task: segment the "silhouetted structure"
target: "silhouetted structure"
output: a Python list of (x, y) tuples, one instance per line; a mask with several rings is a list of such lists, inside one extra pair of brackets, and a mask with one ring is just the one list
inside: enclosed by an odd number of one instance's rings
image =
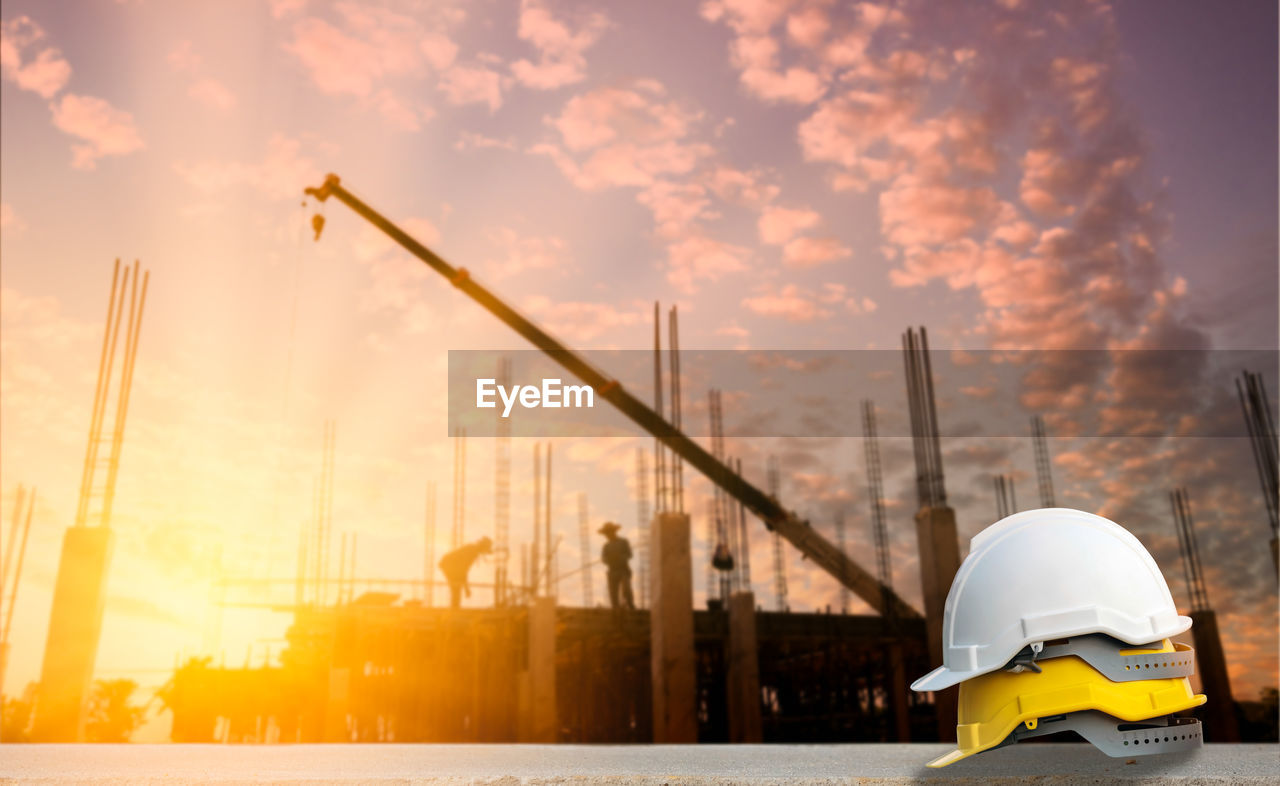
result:
[[(530, 613), (528, 607), (441, 609), (397, 603), (389, 593), (366, 593), (343, 607), (298, 609), (279, 668), (213, 668), (207, 660), (184, 663), (162, 693), (174, 716), (173, 740), (184, 742), (340, 741), (387, 742), (518, 742), (531, 740)], [(755, 614), (759, 656), (759, 697), (764, 742), (897, 741), (899, 720), (912, 739), (928, 738), (935, 724), (931, 705), (916, 697), (894, 709), (890, 652), (900, 650), (908, 673), (923, 673), (929, 667), (921, 618), (890, 626), (878, 616), (764, 612)], [(644, 743), (653, 741), (648, 611), (618, 617), (606, 609), (580, 609), (554, 608), (553, 690), (550, 695), (553, 742)], [(725, 613), (693, 612), (697, 742), (726, 742), (730, 739), (725, 677), (729, 619)]]
[(1012, 475), (1000, 474), (993, 477), (993, 484), (996, 503), (996, 519), (1000, 520), (1017, 512), (1016, 497)]
[[(509, 601), (508, 595), (510, 582), (508, 573), (510, 558), (510, 511), (511, 427), (509, 418), (503, 418), (495, 408), (496, 434), (494, 442), (495, 459), (494, 560), (494, 602), (496, 606), (506, 605)], [(511, 360), (504, 357), (499, 359), (498, 384), (505, 388), (511, 385)]]
[(892, 589), (892, 573), (889, 554), (889, 545), (885, 515), (883, 485), (875, 407), (872, 401), (865, 399), (862, 403), (862, 419), (864, 442), (864, 455), (866, 468), (868, 493), (876, 554), (877, 576), (882, 585), (887, 589)]
[[(773, 544), (772, 554), (773, 558), (773, 586), (775, 598), (775, 609), (780, 612), (786, 612), (789, 607), (784, 546), (780, 534), (775, 531), (772, 538)], [(770, 494), (775, 500), (780, 498), (780, 472), (776, 457), (770, 455), (767, 460), (767, 484)]]
[[(942, 629), (945, 600), (960, 562), (954, 511), (947, 505), (931, 363), (926, 333), (923, 327), (917, 333), (910, 328), (903, 336), (903, 351), (907, 391), (916, 467), (918, 509), (916, 519), (922, 583), (930, 653), (933, 663), (942, 663)], [(957, 689), (953, 687), (937, 693), (935, 699), (938, 709), (940, 740), (954, 740), (955, 730), (949, 719), (955, 716)]]
[[(3, 687), (10, 648), (10, 638), (13, 614), (20, 586), (31, 523), (36, 501), (36, 488), (32, 488), (28, 499), (25, 488), (20, 483), (15, 496), (13, 516), (3, 557), (3, 563), (0, 567), (0, 691)], [(20, 539), (15, 538), (20, 527), (22, 531)], [(23, 517), (24, 502), (26, 513)]]
[(1233, 742), (1239, 739), (1238, 727), (1225, 658), (1215, 612), (1210, 607), (1193, 519), (1187, 494), (1185, 488), (1177, 488), (1169, 494), (1184, 567), (1190, 604), (1189, 616), (1192, 620), (1191, 632), (1195, 643), (1197, 664), (1196, 672), (1207, 700), (1202, 709), (1206, 740), (1217, 742)]
[[(150, 273), (142, 273), (136, 260), (131, 271), (127, 266), (122, 277), (118, 258), (115, 264), (75, 523), (65, 533), (55, 586), (31, 737), (32, 741), (71, 742), (84, 740), (85, 715), (103, 619), (107, 575), (113, 542), (111, 519), (148, 282)], [(123, 325), (124, 331), (119, 381), (111, 427), (106, 425), (116, 353)], [(101, 445), (109, 446), (105, 463), (98, 457)]]
[(1044, 422), (1042, 416), (1036, 415), (1031, 417), (1031, 426), (1041, 508), (1051, 508), (1056, 507), (1056, 502), (1052, 477), (1052, 470)]
[(647, 609), (649, 594), (650, 546), (650, 529), (651, 515), (646, 456), (644, 448), (638, 447), (636, 451), (636, 468), (635, 473), (637, 512), (638, 556), (639, 607)]

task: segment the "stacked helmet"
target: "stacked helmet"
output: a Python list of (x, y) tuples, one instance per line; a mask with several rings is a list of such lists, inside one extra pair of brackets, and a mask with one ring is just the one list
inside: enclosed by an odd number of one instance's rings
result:
[[(1199, 723), (1162, 718), (1204, 704), (1206, 696), (1194, 694), (1186, 677), (1162, 677), (1113, 682), (1080, 657), (1056, 657), (1038, 664), (1040, 671), (994, 671), (961, 683), (957, 724), (958, 749), (928, 763), (938, 768), (983, 751), (1030, 737), (1073, 729), (1112, 756), (1165, 752), (1200, 745)], [(1189, 659), (1167, 640), (1129, 655), (1153, 658), (1160, 663)], [(1105, 722), (1105, 716), (1129, 722), (1138, 728), (1119, 729), (1116, 721)], [(1177, 727), (1177, 734), (1170, 738), (1169, 725)], [(1145, 724), (1137, 723), (1153, 718), (1160, 720)]]
[(1130, 644), (1149, 643), (1183, 633), (1191, 626), (1191, 619), (1179, 615), (1161, 571), (1141, 543), (1124, 528), (1100, 516), (1071, 509), (1056, 508), (1025, 511), (1000, 520), (971, 539), (970, 553), (958, 570), (945, 603), (943, 630), (943, 665), (911, 684), (915, 691), (934, 691), (1002, 668), (1025, 647), (1085, 633), (1104, 633)]
[[(947, 595), (943, 624), (943, 665), (912, 683), (914, 691), (935, 691), (960, 683), (959, 750), (930, 764), (937, 767), (1019, 739), (1071, 728), (1113, 755), (1160, 752), (1200, 742), (1199, 729), (1177, 720), (1149, 720), (1203, 704), (1205, 697), (1193, 695), (1186, 679), (1195, 669), (1191, 649), (1168, 639), (1189, 629), (1192, 620), (1178, 614), (1161, 571), (1141, 543), (1124, 528), (1100, 516), (1072, 509), (1055, 508), (1025, 511), (1003, 519), (976, 535)], [(1118, 728), (1116, 718), (1165, 729), (1169, 722), (1187, 727), (1131, 749)]]

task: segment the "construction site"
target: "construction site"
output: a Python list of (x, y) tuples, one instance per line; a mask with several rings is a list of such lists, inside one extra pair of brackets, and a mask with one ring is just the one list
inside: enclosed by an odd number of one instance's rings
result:
[[(710, 439), (699, 445), (682, 420), (683, 389), (677, 309), (666, 313), (668, 346), (662, 347), (662, 310), (654, 304), (652, 389), (630, 391), (361, 201), (332, 176), (308, 195), (344, 203), (540, 350), (652, 437), (652, 449), (637, 448), (634, 460), (634, 608), (611, 608), (596, 579), (595, 529), (585, 492), (577, 497), (581, 565), (564, 564), (552, 523), (554, 441), (514, 439), (508, 422), (497, 416), (492, 444), (494, 519), (477, 527), (466, 522), (468, 436), (455, 426), (450, 549), (482, 536), (493, 560), (492, 603), (457, 607), (435, 546), (444, 531), (434, 482), (426, 487), (421, 577), (356, 575), (358, 532), (333, 534), (336, 423), (324, 424), (324, 451), (309, 524), (298, 533), (296, 572), (289, 580), (223, 580), (217, 602), (233, 614), (237, 606), (266, 607), (293, 615), (276, 657), (260, 666), (229, 667), (203, 655), (180, 662), (157, 695), (171, 715), (174, 742), (517, 742), (608, 743), (899, 742), (955, 739), (956, 689), (921, 695), (907, 685), (941, 661), (943, 606), (963, 553), (947, 491), (931, 352), (924, 327), (902, 333), (902, 400), (858, 403), (867, 505), (856, 523), (837, 516), (833, 543), (782, 498), (778, 461), (748, 469), (726, 453), (721, 390), (707, 390)], [(116, 261), (75, 522), (65, 532), (30, 737), (34, 741), (83, 741), (113, 543), (111, 515), (150, 274)], [(1275, 738), (1274, 717), (1269, 729), (1235, 702), (1187, 491), (1167, 490), (1188, 590), (1178, 604), (1188, 609), (1207, 704), (1201, 709), (1211, 742)], [(1271, 558), (1277, 555), (1277, 450), (1273, 407), (1261, 374), (1245, 371), (1234, 382), (1269, 518)], [(886, 504), (876, 412), (885, 405), (907, 409), (914, 460), (915, 502), (909, 522), (891, 520)], [(6, 538), (2, 654), (9, 650), (9, 621), (23, 581), (23, 562), (35, 493), (21, 488)], [(790, 610), (786, 551), (843, 586), (844, 607), (804, 613)], [(913, 608), (894, 587), (888, 531), (913, 527), (923, 604)], [(1036, 507), (1057, 507), (1050, 439), (1043, 416), (1032, 415), (1025, 430), (1035, 459)], [(515, 499), (512, 476), (516, 444), (532, 454), (533, 500)], [(992, 476), (994, 520), (1019, 511), (1012, 476)], [(684, 497), (689, 473), (700, 473), (715, 489), (706, 511), (691, 510)], [(846, 532), (852, 526), (869, 526), (873, 551), (849, 554)], [(770, 560), (752, 562), (750, 531), (769, 531)], [(531, 529), (513, 528), (513, 509), (533, 513)], [(767, 576), (771, 597), (753, 593), (753, 576)], [(705, 607), (694, 608), (695, 582), (706, 580)], [(849, 614), (849, 599), (856, 596), (874, 613)], [(509, 361), (493, 370), (500, 384), (511, 380)]]

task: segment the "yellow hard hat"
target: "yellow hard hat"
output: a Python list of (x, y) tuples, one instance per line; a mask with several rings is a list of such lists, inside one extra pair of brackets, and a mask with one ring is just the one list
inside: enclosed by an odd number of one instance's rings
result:
[[(958, 749), (929, 763), (929, 767), (940, 767), (1000, 745), (1021, 725), (1033, 731), (1041, 719), (1088, 711), (1098, 711), (1119, 721), (1142, 721), (1187, 710), (1205, 703), (1206, 696), (1194, 694), (1186, 676), (1113, 683), (1078, 656), (1066, 656), (1036, 662), (1042, 671), (998, 671), (975, 677), (960, 684), (957, 733)], [(1173, 659), (1183, 655), (1165, 638), (1159, 646), (1125, 647), (1119, 654), (1168, 653)]]

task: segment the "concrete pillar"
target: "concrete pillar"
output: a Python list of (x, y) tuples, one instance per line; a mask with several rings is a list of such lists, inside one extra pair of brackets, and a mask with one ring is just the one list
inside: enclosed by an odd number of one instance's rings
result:
[(330, 667), (329, 672), (328, 689), (324, 720), (324, 741), (329, 742), (350, 742), (351, 735), (347, 725), (349, 708), (350, 688), (350, 669), (346, 667)]
[(696, 656), (694, 639), (690, 520), (685, 513), (662, 513), (654, 518), (651, 529), (650, 558), (650, 633), (654, 731), (654, 743), (697, 743), (696, 690)]
[(763, 741), (762, 734), (761, 702), (754, 594), (750, 592), (739, 592), (731, 595), (729, 602), (728, 704), (729, 738), (730, 743), (759, 743)]
[[(917, 533), (930, 666), (942, 665), (942, 630), (945, 600), (960, 563), (960, 557), (954, 510), (947, 506), (921, 508), (916, 515)], [(958, 687), (953, 687), (933, 694), (937, 716), (939, 740), (954, 741), (958, 695)]]
[(529, 671), (530, 742), (553, 743), (558, 741), (557, 691), (556, 680), (556, 607), (554, 598), (540, 597), (534, 600), (529, 612)]
[(50, 620), (31, 738), (39, 742), (75, 742), (84, 740), (85, 708), (90, 694), (104, 611), (106, 582), (113, 542), (112, 531), (105, 527), (73, 527), (66, 530), (54, 591)]
[(1207, 697), (1203, 712), (1205, 740), (1213, 742), (1239, 742), (1239, 733), (1227, 667), (1215, 612), (1211, 610), (1189, 612), (1192, 622), (1191, 630), (1196, 651), (1197, 669), (1201, 690)]
[(888, 653), (890, 669), (888, 684), (889, 699), (893, 718), (895, 739), (898, 742), (910, 742), (909, 685), (906, 675), (901, 644), (890, 644)]

